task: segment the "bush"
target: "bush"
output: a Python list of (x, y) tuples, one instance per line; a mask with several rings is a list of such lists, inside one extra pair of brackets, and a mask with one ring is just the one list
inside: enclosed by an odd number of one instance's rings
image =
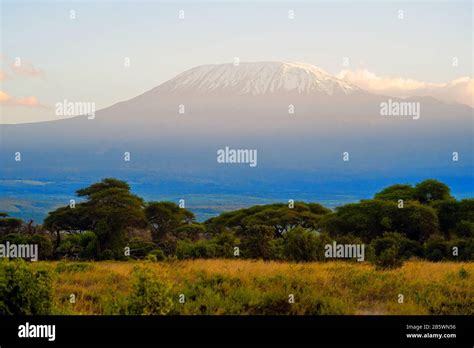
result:
[(150, 269), (139, 269), (137, 268), (133, 271), (134, 279), (133, 289), (128, 301), (128, 305), (127, 314), (138, 315), (165, 315), (170, 313), (174, 307), (172, 299), (171, 287), (166, 283), (156, 278)]
[(455, 234), (460, 237), (469, 238), (474, 238), (474, 222), (469, 221), (465, 220), (461, 220), (456, 226), (454, 230)]
[[(458, 239), (452, 240), (448, 242), (448, 253), (449, 259), (457, 261), (470, 261), (474, 260), (474, 238), (467, 239)], [(457, 256), (453, 255), (453, 248), (456, 247), (458, 252)]]
[(262, 258), (265, 260), (271, 259), (271, 243), (274, 238), (275, 234), (274, 229), (271, 227), (263, 225), (257, 225), (249, 228), (245, 230), (242, 234), (242, 253), (244, 257), (257, 259), (258, 258)]
[(51, 313), (52, 305), (51, 279), (48, 271), (44, 270), (33, 270), (25, 261), (21, 260), (9, 261), (4, 259), (0, 263), (0, 315), (46, 315)]
[(52, 258), (53, 254), (53, 245), (49, 237), (46, 236), (41, 234), (34, 234), (27, 239), (27, 243), (30, 244), (34, 244), (38, 245), (38, 259), (43, 260), (47, 260)]
[(390, 232), (388, 233), (384, 233), (382, 237), (377, 238), (372, 241), (369, 246), (370, 259), (375, 264), (378, 269), (388, 269), (402, 267), (403, 261), (415, 256), (422, 256), (422, 249), (420, 244), (405, 237), (399, 233)]
[(285, 240), (284, 252), (286, 259), (296, 261), (308, 261), (325, 260), (324, 251), (324, 246), (332, 242), (329, 239), (326, 235), (318, 234), (315, 232), (298, 226), (288, 231), (284, 236)]
[(285, 255), (285, 242), (283, 238), (277, 238), (275, 239), (274, 239), (269, 242), (270, 256), (269, 258), (272, 260), (285, 260), (286, 256)]
[(61, 242), (56, 250), (56, 253), (63, 257), (70, 258), (86, 260), (93, 260), (98, 258), (98, 244), (97, 237), (92, 231), (89, 231), (78, 234), (73, 234), (65, 236)]
[(7, 241), (11, 244), (33, 244), (38, 246), (38, 260), (46, 260), (52, 258), (53, 254), (53, 246), (51, 241), (49, 237), (45, 235), (41, 234), (26, 235), (17, 233), (13, 233), (0, 237), (0, 243), (4, 245)]
[(216, 247), (216, 257), (227, 258), (234, 258), (234, 248), (240, 244), (240, 240), (236, 237), (234, 233), (228, 231), (224, 231), (213, 238), (211, 242), (215, 243)]
[(209, 240), (199, 240), (195, 242), (188, 240), (184, 240), (178, 241), (176, 249), (176, 256), (180, 259), (214, 258), (230, 258), (234, 257), (234, 247), (240, 244), (239, 238), (238, 240), (233, 233), (226, 231)]
[(131, 257), (140, 259), (143, 258), (149, 254), (155, 247), (154, 243), (152, 243), (152, 242), (139, 237), (135, 237), (130, 239), (128, 245), (130, 249), (130, 255)]
[(113, 250), (107, 249), (106, 250), (105, 249), (101, 255), (101, 259), (104, 260), (114, 260), (115, 258)]
[(425, 258), (431, 261), (440, 261), (444, 260), (448, 258), (450, 254), (448, 250), (449, 246), (447, 242), (440, 236), (432, 236), (424, 245), (424, 252)]
[(211, 258), (216, 257), (217, 253), (217, 246), (215, 242), (206, 240), (200, 240), (196, 242), (192, 242), (188, 240), (177, 241), (176, 256), (180, 259), (188, 259), (207, 258)]
[(161, 249), (154, 249), (146, 256), (146, 260), (155, 262), (160, 261), (162, 261), (166, 259), (166, 257), (164, 253)]

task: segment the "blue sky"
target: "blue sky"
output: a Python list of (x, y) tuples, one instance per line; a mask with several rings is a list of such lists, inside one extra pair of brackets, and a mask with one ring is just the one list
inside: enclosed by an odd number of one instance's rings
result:
[[(301, 61), (316, 65), (335, 75), (343, 69), (367, 69), (376, 74), (438, 83), (450, 81), (463, 76), (472, 76), (472, 1), (401, 2), (323, 1), (289, 2), (195, 2), (143, 1), (135, 2), (91, 1), (85, 2), (19, 1), (3, 0), (2, 5), (1, 68), (8, 76), (1, 81), (1, 90), (11, 96), (22, 97), (34, 96), (43, 107), (2, 106), (2, 113), (6, 121), (28, 122), (54, 118), (52, 105), (61, 100), (94, 101), (99, 109), (131, 98), (152, 88), (183, 71), (198, 65), (232, 62), (234, 56), (242, 61), (261, 61), (278, 60)], [(17, 76), (7, 71), (17, 56), (41, 72), (33, 77), (27, 73)], [(124, 68), (124, 57), (130, 57), (131, 67)], [(296, 12), (294, 20), (287, 19), (290, 8)], [(349, 67), (342, 67), (343, 57), (349, 57)], [(458, 57), (459, 65), (453, 68), (452, 57)], [(177, 17), (182, 8), (185, 15), (184, 21)], [(77, 19), (70, 19), (70, 9), (75, 11)], [(398, 18), (399, 10), (403, 11), (404, 20)]]

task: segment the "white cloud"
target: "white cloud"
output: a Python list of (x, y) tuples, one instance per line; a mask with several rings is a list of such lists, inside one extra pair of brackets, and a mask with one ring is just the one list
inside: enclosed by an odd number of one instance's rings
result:
[(342, 79), (370, 92), (379, 94), (383, 94), (395, 97), (424, 96), (430, 96), (446, 102), (455, 102), (465, 104), (474, 107), (474, 80), (469, 77), (462, 77), (446, 83), (431, 83), (410, 79), (379, 76), (367, 70), (359, 70), (353, 71), (347, 70), (343, 70), (336, 76)]

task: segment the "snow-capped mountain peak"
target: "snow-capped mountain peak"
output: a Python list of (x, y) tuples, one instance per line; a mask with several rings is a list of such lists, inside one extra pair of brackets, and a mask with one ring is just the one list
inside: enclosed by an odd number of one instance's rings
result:
[(237, 65), (231, 64), (205, 65), (188, 70), (161, 85), (159, 89), (173, 93), (182, 93), (191, 92), (195, 94), (209, 94), (226, 92), (235, 95), (254, 95), (269, 94), (281, 92), (296, 92), (300, 94), (323, 93), (330, 95), (336, 93), (351, 94), (359, 89), (359, 88), (336, 77), (315, 66), (303, 63), (283, 62), (244, 62)]

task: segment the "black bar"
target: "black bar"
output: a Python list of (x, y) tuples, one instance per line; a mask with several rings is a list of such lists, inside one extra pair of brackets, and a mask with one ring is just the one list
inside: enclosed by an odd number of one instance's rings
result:
[[(168, 345), (204, 346), (214, 345), (219, 346), (235, 344), (247, 346), (253, 344), (258, 346), (269, 345), (302, 346), (338, 345), (349, 346), (365, 345), (384, 346), (440, 346), (449, 347), (458, 346), (473, 347), (474, 337), (473, 316), (160, 316), (26, 316), (18, 317), (0, 316), (0, 348), (30, 345), (76, 345), (81, 346), (102, 345), (120, 345), (135, 346), (147, 344)], [(54, 342), (50, 342), (45, 338), (18, 338), (18, 327), (26, 323), (39, 325), (54, 324), (56, 336)], [(407, 338), (408, 333), (456, 333), (456, 338)], [(419, 330), (407, 329), (407, 325), (430, 325), (430, 330)], [(455, 325), (455, 329), (433, 329), (434, 325)]]

